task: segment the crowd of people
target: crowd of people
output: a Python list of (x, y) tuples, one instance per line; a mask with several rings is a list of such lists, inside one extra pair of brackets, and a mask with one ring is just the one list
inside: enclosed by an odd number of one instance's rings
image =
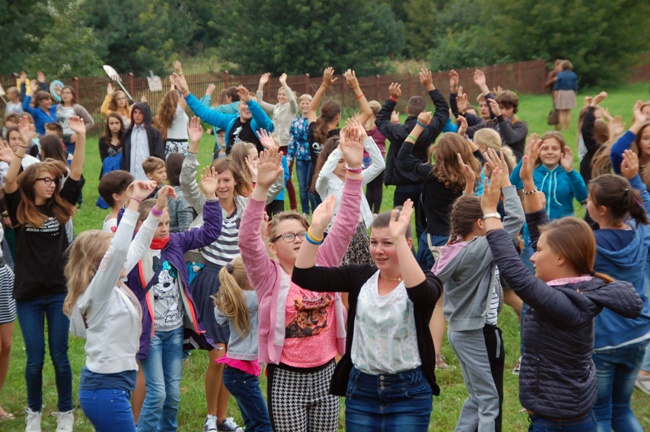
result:
[[(0, 180), (4, 206), (0, 271), (0, 391), (8, 372), (14, 322), (17, 316), (25, 346), (26, 432), (41, 432), (45, 336), (54, 368), (58, 398), (57, 432), (74, 430), (73, 378), (68, 355), (69, 332), (87, 340), (77, 399), (96, 431), (177, 431), (184, 360), (192, 349), (206, 350), (204, 431), (336, 431), (339, 427), (339, 397), (345, 397), (345, 428), (357, 431), (428, 431), (434, 397), (445, 389), (436, 382), (436, 369), (454, 367), (440, 352), (446, 334), (468, 391), (455, 427), (459, 432), (507, 430), (503, 422), (505, 351), (498, 317), (504, 302), (521, 317), (521, 356), (514, 373), (519, 374), (519, 400), (529, 417), (530, 431), (644, 431), (629, 404), (635, 387), (650, 396), (650, 220), (650, 102), (636, 102), (630, 129), (601, 106), (607, 93), (586, 98), (579, 117), (579, 170), (561, 130), (568, 129), (578, 87), (570, 61), (562, 60), (548, 77), (559, 119), (558, 129), (537, 137), (518, 116), (519, 98), (512, 90), (489, 87), (484, 73), (476, 69), (472, 81), (480, 91), (477, 109), (463, 92), (458, 73), (451, 71), (448, 98), (434, 85), (431, 71), (422, 68), (418, 77), (435, 109), (427, 111), (428, 99), (418, 95), (408, 98), (404, 123), (394, 110), (402, 93), (400, 83), (391, 83), (387, 101), (367, 101), (353, 69), (342, 76), (358, 102), (358, 114), (343, 121), (340, 103), (324, 96), (338, 78), (328, 66), (316, 94), (295, 94), (282, 74), (275, 104), (262, 99), (271, 75), (262, 74), (256, 93), (241, 86), (222, 90), (213, 106), (213, 84), (200, 99), (191, 93), (180, 63), (175, 61), (170, 88), (155, 111), (109, 85), (101, 111), (105, 118), (98, 145), (102, 164), (96, 205), (108, 213), (95, 229), (74, 233), (74, 213), (81, 202), (88, 132), (95, 124), (70, 86), (50, 95), (43, 74), (30, 81), (22, 73), (15, 87), (8, 88), (0, 153)], [(200, 168), (197, 156), (204, 134), (205, 122), (215, 138), (212, 164)], [(395, 185), (392, 208), (381, 212), (383, 185)], [(237, 401), (244, 424), (238, 426), (227, 406), (231, 396)], [(587, 208), (584, 220), (574, 216), (575, 201)], [(265, 399), (258, 379), (263, 372), (268, 379)], [(0, 422), (16, 416), (0, 407)], [(298, 195), (292, 180), (295, 165)]]

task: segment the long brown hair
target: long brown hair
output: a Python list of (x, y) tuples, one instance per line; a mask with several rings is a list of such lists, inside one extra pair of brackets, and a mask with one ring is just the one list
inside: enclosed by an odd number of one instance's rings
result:
[[(118, 107), (116, 99), (121, 95), (124, 95), (125, 99), (126, 97), (126, 93), (121, 90), (118, 90), (114, 91), (111, 97), (108, 108), (109, 111), (118, 112), (119, 107)], [(129, 103), (127, 98), (127, 100), (124, 109), (125, 113), (129, 111)]]
[(546, 240), (550, 249), (556, 254), (565, 259), (578, 274), (585, 275), (592, 275), (609, 283), (614, 281), (610, 276), (593, 271), (596, 255), (596, 242), (591, 228), (584, 220), (573, 217), (566, 217), (555, 220), (548, 224), (540, 227), (540, 232), (546, 234)]
[(634, 189), (626, 178), (618, 175), (608, 174), (604, 174), (592, 179), (589, 183), (589, 198), (593, 201), (596, 206), (606, 206), (611, 215), (614, 223), (618, 223), (623, 222), (629, 216), (633, 218), (638, 224), (647, 224), (649, 223), (640, 192)]
[(341, 113), (341, 104), (333, 100), (328, 100), (322, 104), (320, 116), (317, 118), (315, 127), (314, 136), (316, 142), (323, 143), (327, 140), (330, 129), (328, 129), (328, 124), (334, 120), (337, 115)]
[(441, 137), (438, 142), (429, 148), (429, 158), (433, 157), (435, 161), (431, 171), (433, 175), (449, 189), (457, 193), (462, 191), (465, 187), (465, 179), (460, 165), (456, 154), (460, 153), (463, 161), (471, 167), (475, 174), (476, 179), (480, 177), (480, 173), (481, 167), (480, 163), (474, 156), (469, 143), (465, 138), (455, 133), (444, 133)]
[(234, 323), (235, 328), (240, 337), (245, 337), (251, 332), (249, 314), (243, 290), (253, 290), (247, 276), (241, 256), (237, 256), (228, 264), (219, 271), (219, 280), (221, 285), (216, 295), (212, 296), (216, 307), (221, 313)]
[(121, 144), (125, 130), (124, 122), (122, 118), (118, 113), (114, 112), (110, 112), (106, 118), (105, 127), (104, 126), (103, 136), (105, 141), (107, 145), (111, 143), (112, 138), (112, 134), (109, 127), (109, 119), (114, 118), (119, 120), (121, 126), (118, 134), (118, 138)]
[(245, 160), (249, 155), (249, 151), (252, 150), (258, 151), (255, 145), (251, 143), (247, 142), (239, 142), (231, 147), (230, 153), (229, 157), (236, 163), (239, 168), (241, 173), (245, 176), (248, 181), (252, 184), (252, 177), (248, 167)]
[(227, 170), (231, 172), (236, 183), (234, 190), (234, 195), (248, 197), (252, 192), (252, 185), (239, 168), (237, 164), (229, 157), (225, 158), (218, 158), (213, 161), (212, 165), (219, 174)]
[(319, 174), (327, 160), (333, 151), (338, 147), (340, 139), (337, 135), (329, 138), (325, 141), (317, 160), (314, 170), (314, 174), (312, 180), (312, 182), (309, 189), (311, 193), (316, 193), (316, 185), (318, 178)]
[(64, 163), (50, 159), (43, 162), (34, 164), (29, 166), (19, 175), (17, 180), (21, 196), (21, 200), (16, 214), (19, 225), (24, 225), (28, 224), (35, 227), (41, 227), (49, 217), (39, 210), (35, 202), (34, 186), (39, 176), (40, 171), (45, 171), (53, 176), (55, 183), (55, 189), (52, 197), (48, 199), (46, 205), (49, 206), (55, 218), (62, 224), (66, 223), (74, 214), (75, 210), (74, 206), (62, 198), (59, 193), (61, 178), (69, 173), (67, 167)]
[(454, 202), (449, 216), (450, 228), (450, 243), (456, 242), (459, 238), (462, 239), (474, 231), (474, 225), (478, 220), (483, 218), (483, 212), (481, 208), (480, 198), (476, 196), (463, 195)]
[(170, 90), (165, 94), (156, 114), (153, 119), (153, 125), (161, 132), (163, 140), (167, 138), (167, 129), (171, 127), (176, 113), (176, 108), (180, 99), (180, 96), (177, 90)]
[(67, 295), (64, 301), (63, 308), (64, 313), (69, 316), (78, 298), (83, 294), (95, 275), (104, 256), (108, 250), (113, 238), (112, 233), (104, 232), (100, 230), (88, 230), (81, 233), (67, 250), (68, 260), (64, 270), (64, 274), (67, 280)]
[(51, 159), (59, 161), (67, 164), (67, 158), (64, 149), (60, 140), (57, 136), (53, 135), (47, 135), (40, 138), (41, 155), (43, 159)]

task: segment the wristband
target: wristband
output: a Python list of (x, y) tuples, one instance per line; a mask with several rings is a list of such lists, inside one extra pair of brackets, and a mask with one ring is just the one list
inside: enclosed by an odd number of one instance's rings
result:
[(390, 96), (389, 99), (390, 100), (396, 103), (397, 103), (397, 99), (392, 96)]
[(534, 188), (534, 189), (530, 191), (522, 190), (522, 193), (525, 195), (532, 195), (538, 192), (537, 188)]
[(197, 154), (197, 152), (193, 152), (189, 150), (187, 150), (187, 153), (195, 155)]
[(311, 228), (308, 228), (307, 233), (310, 238), (314, 241), (318, 242), (322, 242), (324, 240), (324, 236), (319, 238), (314, 235), (313, 234), (310, 229)]
[(418, 120), (417, 119), (416, 124), (419, 126), (423, 128), (425, 128), (427, 127), (423, 124)]
[(141, 202), (143, 201), (135, 197), (131, 197), (130, 199), (135, 201), (139, 204), (143, 203)]
[(324, 237), (319, 239), (315, 238), (311, 233), (309, 228), (305, 237), (305, 239), (311, 244), (317, 246), (323, 243), (324, 239)]
[(160, 211), (156, 210), (155, 206), (153, 207), (152, 207), (151, 211), (150, 211), (153, 216), (159, 218), (162, 216), (163, 212), (162, 210)]
[(362, 93), (357, 96), (357, 100), (362, 99), (360, 98), (364, 97), (364, 94)]
[(417, 138), (409, 134), (407, 138), (408, 139), (412, 139), (414, 143), (417, 141)]
[(359, 174), (363, 172), (363, 166), (362, 166), (355, 168), (349, 167), (346, 163), (345, 170), (346, 168), (346, 172), (350, 173)]
[(490, 218), (495, 218), (501, 220), (501, 216), (498, 212), (494, 212), (492, 213), (488, 213), (483, 215), (483, 220)]

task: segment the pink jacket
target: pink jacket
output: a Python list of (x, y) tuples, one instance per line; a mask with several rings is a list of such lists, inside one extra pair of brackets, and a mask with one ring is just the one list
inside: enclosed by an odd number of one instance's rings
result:
[[(279, 364), (285, 339), (285, 308), (292, 277), (282, 269), (277, 261), (269, 258), (261, 233), (265, 202), (250, 198), (243, 215), (240, 226), (239, 243), (240, 251), (249, 280), (257, 293), (259, 301), (258, 359), (262, 363)], [(319, 250), (317, 256), (317, 265), (332, 267), (340, 265), (340, 261), (345, 254), (358, 224), (362, 194), (362, 179), (352, 180), (346, 179), (342, 195), (340, 208), (347, 210), (340, 212), (332, 229)], [(336, 317), (334, 324), (338, 341), (338, 351), (342, 356), (345, 351), (345, 309), (337, 292), (335, 296)]]

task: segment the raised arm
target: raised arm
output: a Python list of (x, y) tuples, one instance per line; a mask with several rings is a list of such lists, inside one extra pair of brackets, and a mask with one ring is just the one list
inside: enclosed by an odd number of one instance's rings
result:
[(391, 141), (391, 145), (395, 145), (404, 141), (408, 134), (408, 129), (403, 125), (392, 121), (391, 116), (396, 106), (398, 98), (402, 95), (400, 83), (390, 83), (389, 90), (390, 97), (382, 106), (375, 120), (375, 124), (378, 129), (387, 139)]
[(353, 91), (357, 100), (358, 100), (361, 114), (358, 119), (361, 124), (365, 124), (372, 116), (373, 112), (369, 104), (367, 99), (363, 93), (361, 89), (357, 78), (354, 70), (348, 69), (344, 74), (345, 79), (347, 84)]
[(502, 152), (497, 153), (495, 150), (490, 148), (484, 155), (486, 164), (491, 172), (498, 168), (501, 174), (498, 180), (503, 199), (504, 208), (506, 213), (503, 222), (504, 228), (513, 238), (517, 236), (521, 230), (525, 222), (525, 217), (523, 208), (515, 186), (512, 185), (508, 174), (508, 165)]
[(287, 77), (287, 73), (283, 73), (279, 78), (280, 83), (284, 87), (286, 96), (287, 96), (290, 105), (289, 106), (292, 117), (296, 115), (299, 109), (299, 107), (294, 94), (292, 90), (288, 85), (286, 81)]
[(418, 117), (418, 122), (406, 139), (400, 148), (396, 161), (400, 174), (409, 179), (416, 182), (421, 182), (427, 180), (431, 171), (431, 166), (424, 163), (413, 154), (415, 143), (427, 126), (431, 119), (431, 112), (422, 112)]
[(573, 167), (574, 160), (572, 151), (569, 146), (565, 146), (561, 158), (560, 163), (562, 167), (567, 173), (569, 179), (570, 185), (574, 198), (580, 202), (582, 202), (586, 200), (588, 196), (588, 192), (583, 178)]
[[(198, 229), (194, 229), (179, 233), (180, 243), (181, 247), (184, 252), (206, 246), (218, 239), (221, 233), (222, 227), (222, 210), (216, 195), (216, 191), (218, 186), (218, 174), (213, 167), (204, 167), (201, 177), (201, 185), (206, 200), (202, 211), (204, 224)], [(173, 191), (172, 186), (165, 186), (165, 188), (169, 188)]]
[(621, 172), (624, 177), (628, 179), (632, 187), (640, 192), (642, 197), (644, 206), (646, 213), (650, 213), (650, 194), (647, 190), (647, 186), (643, 182), (639, 174), (639, 160), (638, 156), (634, 151), (626, 150), (623, 155), (623, 161), (621, 165)]
[(611, 149), (610, 156), (614, 172), (620, 173), (620, 164), (621, 166), (623, 152), (629, 148), (635, 140), (641, 129), (647, 121), (645, 116), (641, 111), (642, 101), (638, 100), (635, 104), (633, 109), (634, 119), (632, 125), (629, 130), (614, 143)]
[(265, 86), (269, 81), (270, 73), (265, 73), (261, 75), (256, 93), (256, 95), (258, 102), (261, 107), (268, 115), (272, 116), (276, 105), (263, 101), (264, 91)]
[(440, 133), (449, 119), (449, 106), (444, 96), (440, 91), (436, 89), (433, 83), (433, 76), (431, 71), (423, 67), (420, 72), (420, 81), (427, 91), (435, 107), (435, 109), (432, 120), (429, 123), (427, 127), (430, 133), (434, 136)]
[(69, 119), (68, 124), (70, 128), (76, 135), (76, 145), (75, 154), (73, 158), (71, 166), (70, 179), (77, 181), (81, 179), (83, 168), (85, 162), (86, 140), (86, 127), (84, 122), (80, 117), (74, 116)]
[(200, 190), (196, 178), (197, 170), (198, 166), (197, 155), (199, 145), (203, 132), (200, 119), (196, 117), (192, 117), (188, 125), (188, 136), (190, 143), (188, 149), (188, 153), (183, 162), (179, 180), (184, 197), (197, 213), (201, 213), (205, 202), (205, 197)]
[(308, 112), (308, 123), (316, 122), (317, 116), (317, 110), (326, 91), (334, 82), (336, 82), (337, 78), (334, 78), (334, 69), (331, 67), (327, 67), (324, 71), (323, 76), (323, 80), (320, 87), (315, 94), (310, 104)]
[(6, 175), (5, 188), (5, 192), (9, 194), (15, 192), (18, 188), (17, 178), (21, 168), (22, 162), (30, 143), (32, 134), (29, 128), (28, 116), (22, 116), (19, 122), (19, 130), (21, 134), (23, 145), (20, 145), (11, 161)]
[(359, 138), (363, 144), (365, 150), (368, 154), (372, 162), (370, 166), (364, 169), (362, 173), (363, 185), (367, 184), (376, 178), (385, 168), (385, 161), (380, 151), (373, 138), (368, 136), (366, 131), (362, 124), (358, 118), (352, 118), (348, 120), (348, 125), (356, 128)]
[(226, 115), (206, 107), (190, 92), (185, 78), (181, 75), (175, 73), (170, 76), (170, 80), (184, 97), (189, 107), (195, 114), (197, 116), (207, 123), (225, 129), (234, 115)]

